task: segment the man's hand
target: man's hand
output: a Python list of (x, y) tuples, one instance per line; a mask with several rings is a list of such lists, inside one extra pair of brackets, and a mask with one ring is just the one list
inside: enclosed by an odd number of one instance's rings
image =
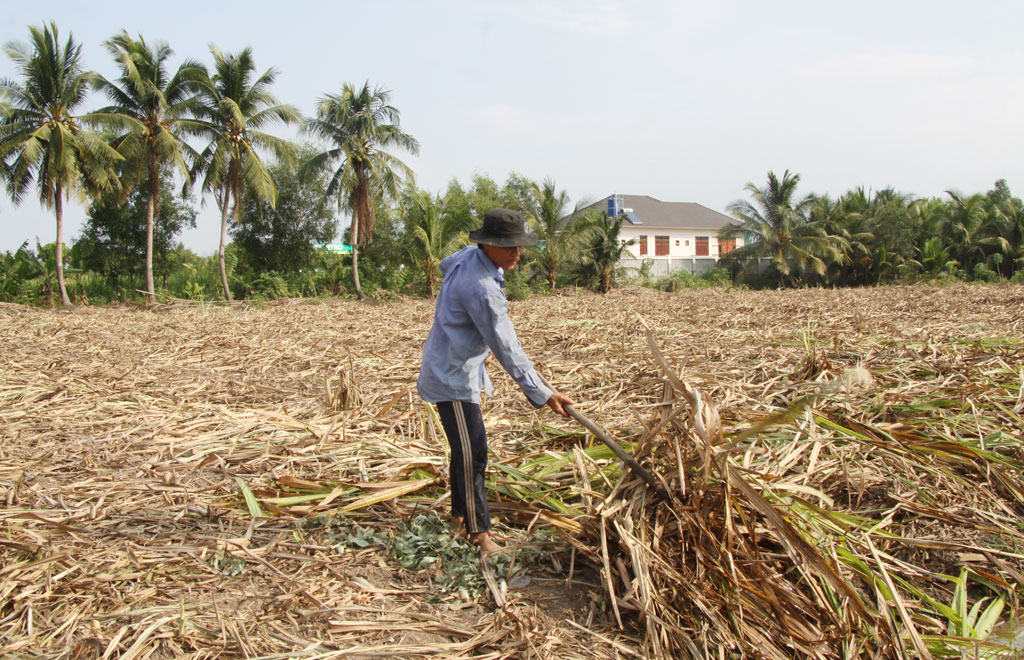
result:
[(570, 417), (569, 413), (562, 407), (565, 405), (574, 405), (574, 401), (567, 397), (555, 391), (549, 398), (546, 403), (549, 408), (558, 414), (564, 417)]

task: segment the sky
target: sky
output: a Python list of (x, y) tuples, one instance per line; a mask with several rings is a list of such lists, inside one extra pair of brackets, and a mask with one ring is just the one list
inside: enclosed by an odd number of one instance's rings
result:
[[(415, 171), (417, 187), (437, 194), (455, 178), (465, 187), (480, 173), (502, 184), (511, 172), (539, 182), (550, 178), (574, 200), (597, 200), (612, 194), (648, 195), (668, 202), (695, 202), (724, 213), (731, 202), (747, 198), (746, 184), (764, 185), (768, 171), (799, 173), (799, 193), (839, 195), (859, 186), (873, 191), (891, 187), (921, 198), (988, 191), (1002, 177), (1018, 196), (1024, 189), (1024, 48), (1018, 32), (1024, 23), (1024, 3), (1014, 0), (863, 0), (855, 4), (814, 1), (660, 0), (416, 0), (248, 2), (180, 0), (174, 3), (51, 0), (36, 4), (4, 1), (0, 43), (28, 42), (28, 26), (51, 21), (83, 45), (83, 65), (113, 80), (117, 69), (102, 43), (121, 30), (172, 46), (174, 68), (187, 57), (211, 65), (210, 45), (230, 54), (250, 46), (260, 73), (272, 67), (279, 73), (271, 92), (311, 116), (317, 99), (348, 82), (388, 88), (404, 129), (420, 141), (419, 155), (399, 155)], [(54, 241), (55, 219), (32, 195), (16, 208), (5, 194), (0, 197), (0, 251), (14, 251), (26, 240)], [(185, 246), (203, 256), (216, 253), (220, 221), (211, 198), (201, 207), (197, 228), (180, 235)], [(74, 200), (65, 206), (65, 244), (72, 244), (83, 226), (85, 208)], [(18, 77), (10, 59), (0, 53), (0, 78)], [(99, 109), (105, 99), (94, 95), (82, 109)], [(295, 138), (292, 128), (275, 127), (271, 132)]]

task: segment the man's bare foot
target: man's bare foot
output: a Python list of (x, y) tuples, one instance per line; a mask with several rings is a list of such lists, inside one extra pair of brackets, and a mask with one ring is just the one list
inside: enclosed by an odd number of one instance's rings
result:
[(465, 519), (461, 516), (453, 516), (451, 520), (451, 529), (453, 537), (460, 538), (467, 538), (467, 532), (465, 526)]
[(489, 533), (483, 532), (474, 535), (470, 537), (471, 542), (479, 547), (481, 552), (481, 557), (487, 557), (493, 554), (498, 553), (503, 551), (502, 546), (498, 545), (494, 540), (490, 538)]

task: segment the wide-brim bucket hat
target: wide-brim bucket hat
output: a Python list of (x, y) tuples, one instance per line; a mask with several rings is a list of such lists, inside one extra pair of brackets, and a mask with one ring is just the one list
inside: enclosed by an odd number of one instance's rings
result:
[(485, 214), (482, 227), (469, 233), (468, 237), (471, 242), (498, 247), (507, 247), (530, 246), (537, 244), (538, 236), (527, 231), (522, 214), (517, 211), (506, 209), (495, 209), (489, 211)]

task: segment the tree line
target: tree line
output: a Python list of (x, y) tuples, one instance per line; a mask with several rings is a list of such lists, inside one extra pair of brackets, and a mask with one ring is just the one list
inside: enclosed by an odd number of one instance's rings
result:
[[(440, 284), (439, 261), (467, 243), (466, 235), (490, 207), (522, 210), (541, 239), (509, 277), (509, 295), (518, 296), (571, 283), (607, 292), (622, 274), (616, 266), (630, 245), (619, 238), (621, 220), (584, 209), (550, 179), (538, 183), (514, 173), (501, 185), (481, 175), (465, 186), (454, 179), (442, 195), (421, 191), (400, 153), (418, 153), (418, 141), (401, 128), (399, 111), (384, 88), (347, 83), (318, 99), (312, 118), (277, 100), (271, 90), (278, 73), (272, 68), (259, 74), (249, 48), (228, 55), (211, 45), (211, 66), (189, 58), (172, 72), (170, 46), (121, 31), (103, 44), (118, 68), (113, 80), (83, 68), (80, 45), (70, 36), (62, 41), (53, 23), (29, 29), (29, 42), (4, 45), (20, 76), (0, 81), (0, 175), (16, 205), (33, 191), (57, 221), (55, 242), (0, 255), (0, 300), (103, 302), (161, 295), (197, 299), (326, 295), (387, 291), (433, 295)], [(799, 176), (786, 171), (781, 178), (770, 172), (765, 187), (746, 184), (751, 200), (734, 202), (729, 209), (737, 220), (721, 237), (743, 235), (745, 244), (721, 261), (724, 269), (705, 279), (755, 286), (856, 285), (924, 278), (1021, 279), (1023, 208), (1002, 180), (989, 193), (964, 196), (950, 191), (948, 200), (916, 200), (892, 190), (853, 190), (839, 198), (795, 194)], [(195, 224), (196, 197), (213, 199), (220, 214), (220, 241), (215, 259), (199, 257), (174, 242), (181, 230)], [(89, 207), (85, 229), (68, 251), (64, 247), (63, 204), (72, 199)], [(345, 240), (352, 250), (341, 255), (313, 247), (336, 238), (340, 212), (352, 218)], [(309, 142), (298, 144), (274, 135), (269, 128), (296, 125)], [(106, 106), (86, 112), (82, 107), (93, 90), (106, 98)]]
[[(26, 279), (40, 283), (39, 293), (71, 306), (64, 266), (70, 266), (80, 300), (116, 298), (118, 288), (132, 296), (140, 284), (149, 300), (156, 300), (158, 269), (163, 290), (190, 296), (210, 296), (209, 263), (172, 243), (178, 232), (195, 223), (194, 194), (214, 199), (222, 220), (216, 267), (222, 296), (229, 301), (240, 295), (340, 291), (342, 273), (351, 276), (351, 293), (364, 297), (361, 277), (369, 276), (374, 289), (411, 285), (418, 270), (427, 294), (437, 289), (439, 260), (465, 242), (465, 233), (486, 210), (499, 204), (523, 210), (550, 235), (538, 252), (540, 265), (552, 286), (568, 240), (561, 233), (568, 196), (548, 181), (539, 186), (514, 174), (502, 189), (482, 176), (466, 191), (455, 180), (443, 197), (417, 190), (413, 174), (395, 152), (418, 153), (418, 141), (400, 128), (400, 114), (386, 89), (349, 84), (318, 99), (313, 117), (302, 117), (295, 107), (280, 103), (270, 91), (277, 74), (273, 68), (258, 74), (250, 48), (230, 55), (211, 45), (212, 67), (190, 59), (170, 71), (171, 47), (121, 32), (103, 44), (118, 67), (118, 76), (111, 80), (83, 68), (80, 45), (70, 36), (62, 42), (55, 23), (29, 28), (30, 43), (9, 42), (4, 48), (21, 76), (0, 81), (0, 167), (10, 198), (18, 204), (34, 189), (42, 205), (55, 213), (56, 241), (4, 255), (0, 268), (0, 295), (11, 300)], [(70, 198), (88, 205), (87, 228), (65, 255), (62, 206)], [(352, 218), (347, 239), (352, 251), (343, 257), (315, 251), (311, 244), (329, 242), (337, 232), (339, 210)], [(296, 145), (267, 131), (273, 125), (295, 125), (314, 142)], [(81, 109), (90, 91), (101, 92), (110, 104), (87, 113)], [(585, 271), (601, 270), (584, 254), (570, 259)], [(598, 240), (581, 226), (569, 232), (576, 239)], [(373, 261), (359, 264), (362, 249)], [(383, 228), (386, 239), (370, 247)], [(169, 194), (181, 182), (181, 193)]]
[(1006, 279), (1024, 282), (1024, 203), (1012, 194), (1004, 178), (997, 181), (989, 192), (969, 194), (948, 190), (945, 198), (914, 198), (890, 188), (871, 193), (860, 187), (834, 199), (826, 195), (797, 195), (799, 175), (786, 170), (781, 177), (771, 171), (764, 186), (747, 183), (750, 200), (735, 201), (728, 209), (738, 221), (721, 231), (722, 239), (742, 235), (748, 243), (729, 254), (724, 262), (740, 280), (756, 285), (779, 286), (821, 285), (844, 286), (950, 279), (991, 282)]

